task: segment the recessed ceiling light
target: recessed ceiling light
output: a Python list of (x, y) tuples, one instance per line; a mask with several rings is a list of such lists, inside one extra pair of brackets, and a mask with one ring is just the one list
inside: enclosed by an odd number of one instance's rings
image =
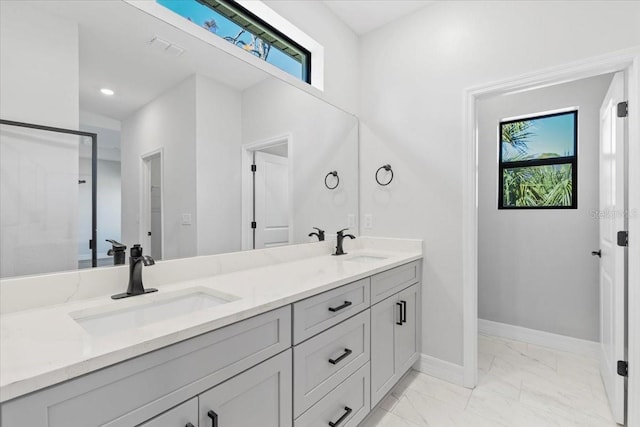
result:
[(102, 94), (110, 96), (114, 95), (114, 91), (110, 89), (106, 88), (103, 88), (99, 90)]

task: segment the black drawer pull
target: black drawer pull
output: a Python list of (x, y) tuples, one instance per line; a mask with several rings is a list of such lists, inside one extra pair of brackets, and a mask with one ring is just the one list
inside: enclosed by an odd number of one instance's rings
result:
[(344, 353), (341, 355), (336, 359), (329, 359), (328, 362), (334, 365), (335, 365), (351, 354), (352, 354), (352, 350), (345, 348)]
[(217, 413), (212, 410), (209, 410), (207, 414), (209, 418), (211, 418), (212, 423), (211, 426), (214, 427), (218, 427), (218, 417)]
[(331, 427), (336, 427), (340, 424), (349, 416), (352, 411), (352, 409), (346, 406), (344, 407), (345, 413), (334, 423), (335, 422), (330, 422), (327, 424)]
[(407, 313), (407, 302), (402, 300), (401, 299), (402, 309), (402, 318), (401, 322), (404, 323), (408, 322), (407, 321), (407, 317), (406, 319)]
[(341, 305), (337, 307), (329, 307), (328, 311), (329, 310), (331, 312), (336, 312), (341, 310), (352, 305), (352, 302), (350, 301), (345, 301), (344, 304)]
[(403, 305), (399, 302), (396, 302), (396, 304), (399, 308), (399, 314), (400, 318), (399, 321), (396, 322), (396, 325), (400, 325), (400, 327), (403, 323), (402, 321), (403, 317), (402, 313), (403, 309)]

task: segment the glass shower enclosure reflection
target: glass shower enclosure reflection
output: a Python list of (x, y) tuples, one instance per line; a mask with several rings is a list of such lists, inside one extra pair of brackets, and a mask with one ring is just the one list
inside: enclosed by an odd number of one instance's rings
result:
[(97, 147), (97, 135), (92, 133), (19, 122), (0, 120), (0, 231), (1, 235), (0, 260), (0, 277), (8, 277), (56, 272), (97, 266), (96, 233)]

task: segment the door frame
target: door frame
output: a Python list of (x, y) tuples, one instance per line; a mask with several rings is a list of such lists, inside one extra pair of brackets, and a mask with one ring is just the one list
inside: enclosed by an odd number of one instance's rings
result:
[(150, 201), (150, 173), (149, 162), (153, 156), (160, 156), (161, 194), (161, 247), (162, 259), (164, 259), (165, 253), (165, 191), (164, 168), (164, 147), (160, 148), (144, 153), (140, 157), (140, 167), (139, 190), (140, 198), (139, 202), (138, 241), (142, 244), (143, 248), (147, 246), (147, 254), (150, 254), (150, 241), (147, 231), (151, 228), (150, 219), (151, 214)]
[[(640, 103), (640, 47), (628, 49), (502, 80), (468, 88), (463, 93), (464, 112), (463, 177), (463, 205), (462, 226), (463, 242), (463, 386), (473, 388), (477, 383), (478, 296), (478, 196), (477, 189), (478, 177), (477, 102), (481, 99), (521, 91), (536, 89), (618, 71), (625, 72), (628, 99), (630, 112), (628, 118), (628, 201), (630, 244), (628, 248), (628, 259), (640, 259), (640, 245), (633, 240), (640, 239), (640, 165), (640, 117), (637, 107)], [(640, 265), (628, 262), (628, 350), (630, 366), (640, 366)], [(640, 368), (629, 369), (627, 409), (627, 425), (640, 424)]]
[(242, 155), (242, 224), (241, 228), (242, 232), (242, 250), (248, 250), (252, 249), (252, 235), (250, 225), (252, 219), (253, 195), (253, 182), (250, 178), (248, 172), (253, 162), (253, 152), (278, 145), (287, 144), (288, 168), (288, 177), (289, 193), (288, 197), (289, 207), (289, 242), (293, 242), (294, 230), (294, 224), (292, 220), (294, 212), (293, 205), (293, 185), (294, 181), (293, 168), (293, 158), (294, 154), (293, 145), (293, 138), (291, 133), (285, 133), (267, 139), (246, 143), (241, 146)]

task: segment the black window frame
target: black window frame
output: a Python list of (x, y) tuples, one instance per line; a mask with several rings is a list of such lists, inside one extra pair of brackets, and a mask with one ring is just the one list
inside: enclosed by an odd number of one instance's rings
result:
[[(571, 110), (547, 114), (542, 114), (522, 117), (515, 119), (500, 121), (498, 129), (499, 166), (498, 187), (498, 210), (518, 210), (527, 209), (531, 210), (540, 209), (578, 209), (578, 203), (578, 109)], [(536, 120), (570, 114), (574, 115), (574, 138), (573, 145), (574, 147), (573, 156), (568, 156), (540, 159), (503, 162), (502, 153), (502, 130), (504, 125), (529, 120)], [(572, 196), (571, 205), (563, 206), (504, 206), (504, 173), (505, 169), (515, 169), (525, 167), (542, 166), (565, 165), (570, 164), (572, 168)]]
[[(253, 13), (233, 0), (196, 0), (201, 4), (223, 15), (250, 33), (260, 38), (266, 33), (271, 33), (285, 45), (290, 45), (293, 49), (298, 51), (304, 59), (301, 61), (302, 69), (302, 81), (311, 84), (311, 69), (312, 55), (310, 51)], [(219, 3), (232, 10), (240, 17), (249, 22), (249, 24), (244, 24), (233, 17), (224, 13), (216, 7), (214, 3)], [(260, 35), (248, 28), (252, 26), (261, 27), (265, 30)], [(284, 50), (276, 46), (280, 51), (297, 61), (294, 57)]]

